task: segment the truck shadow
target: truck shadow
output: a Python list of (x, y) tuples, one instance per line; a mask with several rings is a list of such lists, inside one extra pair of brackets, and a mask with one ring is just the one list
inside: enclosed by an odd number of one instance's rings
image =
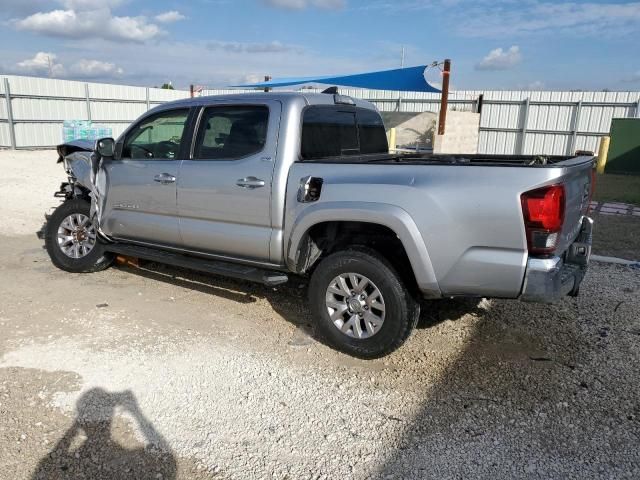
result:
[[(77, 401), (77, 416), (72, 425), (48, 454), (41, 460), (32, 476), (32, 480), (67, 479), (91, 479), (95, 480), (120, 479), (159, 479), (170, 480), (176, 478), (176, 460), (167, 443), (141, 411), (132, 392), (128, 391), (116, 392), (109, 392), (99, 388), (94, 388), (84, 393)], [(125, 412), (134, 419), (147, 442), (146, 446), (127, 448), (113, 438), (112, 433), (116, 410)]]
[[(321, 341), (314, 333), (314, 324), (311, 312), (307, 309), (307, 279), (300, 277), (290, 277), (289, 283), (273, 287), (225, 277), (209, 275), (182, 268), (142, 261), (139, 267), (118, 266), (122, 271), (156, 281), (161, 281), (169, 284), (244, 304), (256, 303), (260, 299), (265, 299), (277, 314), (307, 335)], [(425, 302), (417, 328), (422, 329), (430, 328), (447, 320), (456, 320), (466, 314), (484, 313), (478, 306), (480, 299), (457, 298), (431, 301)]]
[(423, 400), (415, 415), (405, 420), (401, 436), (372, 477), (378, 479), (475, 478), (624, 478), (631, 473), (639, 458), (634, 446), (640, 434), (637, 399), (638, 379), (633, 366), (628, 371), (612, 363), (612, 357), (626, 358), (637, 337), (625, 333), (615, 310), (617, 305), (630, 303), (630, 294), (621, 291), (613, 298), (604, 298), (593, 283), (587, 281), (582, 296), (577, 299), (567, 298), (555, 305), (526, 304), (512, 301), (492, 300), (483, 315), (465, 324), (469, 332), (455, 349), (453, 336), (460, 335), (460, 329), (448, 328), (447, 356), (430, 350), (430, 361), (445, 363), (445, 367), (432, 385), (415, 384), (414, 396)]
[[(239, 303), (247, 304), (256, 302), (256, 297), (249, 291), (255, 289), (256, 284), (245, 282), (237, 281), (223, 277), (217, 277), (167, 265), (141, 261), (139, 267), (115, 266), (121, 271), (156, 281), (161, 281), (173, 285), (206, 294), (213, 295)], [(248, 288), (242, 288), (245, 283)]]

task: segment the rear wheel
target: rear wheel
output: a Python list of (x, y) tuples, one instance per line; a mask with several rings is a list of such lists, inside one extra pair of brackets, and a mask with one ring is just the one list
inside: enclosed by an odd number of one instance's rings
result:
[(393, 267), (374, 251), (350, 249), (330, 255), (320, 262), (312, 276), (309, 288), (310, 305), (315, 317), (317, 330), (320, 336), (333, 347), (354, 356), (367, 359), (381, 357), (400, 347), (408, 337), (418, 321), (419, 313), (419, 304), (410, 293)]
[(100, 271), (110, 266), (113, 260), (113, 255), (104, 251), (104, 246), (99, 242), (96, 229), (90, 218), (90, 204), (82, 199), (77, 198), (66, 201), (57, 208), (47, 221), (45, 239), (45, 246), (53, 264), (60, 269), (71, 272), (84, 273)]

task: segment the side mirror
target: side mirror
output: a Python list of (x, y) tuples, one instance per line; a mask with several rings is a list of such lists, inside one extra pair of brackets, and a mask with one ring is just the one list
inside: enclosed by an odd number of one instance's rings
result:
[(98, 153), (99, 156), (103, 158), (106, 157), (113, 157), (115, 150), (115, 140), (112, 138), (103, 138), (96, 141), (95, 148), (94, 150)]

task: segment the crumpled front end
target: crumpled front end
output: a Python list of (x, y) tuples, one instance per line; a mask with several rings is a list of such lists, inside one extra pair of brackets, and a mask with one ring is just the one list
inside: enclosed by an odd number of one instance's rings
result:
[(57, 151), (59, 155), (58, 163), (62, 163), (68, 176), (69, 182), (62, 183), (60, 191), (55, 196), (72, 197), (86, 195), (90, 198), (91, 204), (90, 212), (92, 220), (100, 233), (101, 213), (103, 211), (106, 187), (105, 175), (101, 167), (101, 160), (95, 152), (95, 142), (84, 140), (78, 140), (57, 146)]

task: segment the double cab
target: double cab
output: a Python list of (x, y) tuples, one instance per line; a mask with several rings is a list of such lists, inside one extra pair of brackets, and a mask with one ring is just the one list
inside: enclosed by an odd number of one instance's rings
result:
[(194, 98), (163, 104), (140, 116), (117, 140), (105, 138), (92, 145), (78, 141), (57, 147), (68, 178), (57, 194), (65, 200), (50, 217), (44, 234), (47, 250), (55, 266), (70, 272), (95, 272), (111, 265), (116, 253), (271, 285), (283, 284), (292, 276), (308, 278), (308, 299), (318, 336), (333, 347), (362, 358), (380, 357), (394, 350), (408, 338), (428, 300), (466, 295), (548, 303), (578, 292), (590, 257), (592, 221), (588, 216), (594, 161), (592, 156), (516, 156), (405, 154), (390, 153), (382, 117), (371, 103), (334, 93), (253, 93)]

